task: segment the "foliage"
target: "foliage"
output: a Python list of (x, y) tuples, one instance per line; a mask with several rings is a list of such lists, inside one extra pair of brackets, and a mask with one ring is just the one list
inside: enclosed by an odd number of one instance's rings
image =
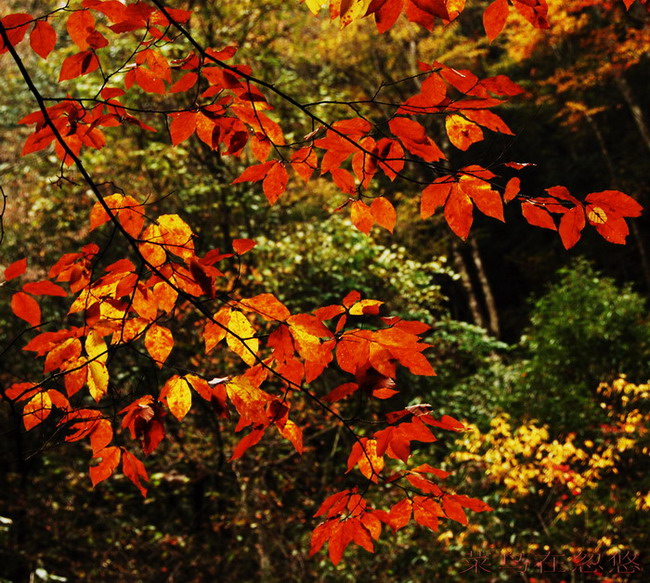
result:
[(610, 381), (623, 372), (636, 381), (650, 375), (650, 324), (644, 299), (629, 286), (619, 286), (612, 279), (600, 276), (586, 261), (578, 261), (559, 272), (560, 277), (533, 306), (530, 326), (521, 342), (530, 358), (522, 371), (524, 377), (518, 397), (518, 410), (540, 419), (557, 429), (569, 430), (573, 427), (595, 424), (600, 417), (599, 408), (593, 399), (593, 392), (601, 380)]
[[(515, 519), (518, 530), (515, 540), (503, 536), (493, 543), (492, 553), (516, 557), (521, 554), (529, 558), (544, 552), (558, 556), (565, 571), (591, 557), (591, 568), (576, 569), (578, 573), (599, 573), (613, 581), (626, 581), (630, 575), (638, 574), (642, 568), (639, 555), (648, 546), (648, 488), (647, 469), (649, 405), (649, 385), (636, 385), (621, 377), (610, 384), (604, 383), (598, 386), (597, 397), (607, 419), (593, 436), (570, 433), (554, 440), (547, 425), (533, 419), (518, 425), (505, 412), (493, 418), (489, 431), (483, 433), (474, 425), (459, 442), (459, 450), (452, 455), (452, 460), (469, 462), (468, 473), (494, 488), (502, 509), (501, 518)], [(626, 554), (630, 560), (626, 570), (617, 571), (615, 563)], [(495, 533), (498, 529), (489, 523), (499, 519), (488, 517), (484, 527)]]
[[(0, 54), (15, 65), (36, 109), (17, 122), (29, 128), (21, 155), (44, 154), (52, 148), (59, 163), (57, 182), (72, 191), (81, 182), (94, 202), (88, 223), (71, 236), (74, 242), (51, 262), (18, 257), (5, 265), (3, 286), (12, 314), (25, 323), (1, 351), (7, 363), (22, 349), (43, 362), (42, 374), (31, 363), (3, 367), (0, 391), (23, 480), (28, 474), (22, 431), (30, 443), (81, 442), (91, 461), (88, 475), (94, 488), (120, 471), (144, 497), (154, 479), (142, 459), (177, 440), (180, 450), (199, 448), (206, 434), (191, 431), (183, 440), (183, 424), (207, 423), (218, 437), (220, 460), (260, 467), (271, 464), (271, 444), (293, 456), (345, 456), (338, 448), (341, 433), (347, 437), (347, 476), (323, 475), (327, 495), (318, 507), (311, 484), (305, 505), (317, 507), (309, 555), (326, 548), (335, 567), (351, 543), (373, 553), (386, 526), (396, 533), (412, 521), (435, 532), (449, 521), (468, 525), (466, 510), (485, 512), (490, 506), (443, 483), (450, 473), (413, 457), (418, 444), (435, 442), (437, 430), (463, 431), (463, 424), (423, 403), (403, 404), (410, 395), (399, 386), (411, 376), (433, 377), (434, 370), (423, 352), (430, 347), (424, 338), (441, 297), (432, 277), (445, 272), (441, 261), (411, 259), (404, 247), (358, 243), (376, 227), (386, 234), (395, 230), (400, 205), (393, 185), (401, 181), (418, 191), (421, 218), (441, 214), (454, 235), (467, 239), (476, 213), (505, 222), (504, 205), (517, 200), (526, 222), (558, 233), (565, 249), (575, 246), (588, 224), (607, 241), (622, 244), (628, 236), (628, 219), (640, 216), (642, 207), (631, 197), (613, 188), (577, 197), (561, 186), (546, 188), (543, 196), (525, 194), (515, 174), (528, 164), (508, 161), (500, 167), (451, 161), (485, 139), (487, 131), (508, 136), (514, 132), (494, 110), (524, 90), (504, 75), (480, 77), (435, 61), (419, 63), (416, 76), (381, 86), (370, 98), (308, 102), (263, 79), (240, 61), (237, 45), (210, 46), (192, 31), (192, 10), (172, 8), (157, 0), (127, 4), (100, 0), (82, 0), (33, 15), (22, 12), (7, 13), (0, 21)], [(185, 219), (182, 200), (169, 205), (162, 194), (146, 195), (142, 185), (168, 181), (182, 152), (198, 149), (220, 182), (221, 210), (229, 209), (227, 190), (259, 188), (271, 206), (319, 175), (332, 182), (336, 210), (349, 212), (353, 236), (344, 222), (304, 227), (305, 236), (280, 243), (287, 277), (309, 268), (308, 281), (322, 289), (309, 298), (310, 287), (273, 281), (258, 294), (249, 289), (276, 277), (261, 252), (248, 268), (242, 256), (255, 257), (255, 240), (232, 237), (231, 215), (221, 216), (220, 250), (208, 227), (193, 229)], [(408, 20), (430, 30), (438, 19), (446, 26), (462, 15), (464, 2), (331, 1), (329, 16), (344, 28), (372, 15), (381, 33), (392, 29), (403, 10)], [(111, 174), (110, 158), (97, 155), (121, 131), (116, 145), (136, 134), (148, 174), (164, 173), (164, 180), (138, 175), (123, 184)], [(497, 1), (486, 10), (483, 22), (490, 42), (498, 36), (509, 17), (508, 3)], [(513, 8), (535, 28), (548, 28), (546, 2), (513, 2)], [(403, 314), (389, 317), (382, 301), (367, 298), (359, 290), (379, 288), (381, 279), (390, 283), (386, 299)], [(366, 273), (369, 278), (331, 277), (329, 266)], [(346, 251), (342, 265), (327, 246), (340, 240)], [(332, 449), (322, 437), (333, 425), (338, 428)], [(168, 136), (177, 153), (157, 156)], [(290, 480), (281, 475), (274, 486), (288, 493)], [(480, 337), (475, 345), (497, 349), (500, 345)], [(320, 3), (307, 1), (312, 12), (320, 12)], [(235, 524), (236, 516), (214, 512)], [(238, 161), (229, 166), (221, 164), (223, 157)], [(53, 72), (64, 90), (54, 89)], [(54, 221), (69, 228), (64, 215)], [(490, 357), (476, 354), (479, 364)]]

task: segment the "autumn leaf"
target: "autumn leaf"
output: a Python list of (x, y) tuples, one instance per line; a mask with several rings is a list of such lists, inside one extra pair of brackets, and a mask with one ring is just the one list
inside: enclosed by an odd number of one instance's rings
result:
[(243, 313), (239, 311), (233, 311), (230, 316), (228, 323), (228, 333), (226, 337), (227, 343), (231, 350), (240, 356), (245, 363), (252, 365), (256, 362), (256, 355), (259, 349), (259, 340), (255, 338), (256, 332), (252, 325)]
[(52, 408), (52, 402), (50, 397), (46, 391), (41, 391), (26, 404), (23, 410), (23, 420), (25, 427), (28, 431), (45, 420), (50, 415)]
[(4, 277), (7, 282), (25, 273), (27, 265), (27, 259), (23, 258), (14, 262), (7, 267), (4, 272)]
[(483, 15), (483, 23), (489, 42), (492, 42), (500, 33), (505, 25), (508, 16), (509, 8), (507, 0), (495, 0), (487, 7)]
[(479, 126), (459, 115), (454, 114), (446, 117), (445, 122), (447, 134), (452, 144), (464, 152), (473, 144), (483, 140), (483, 132)]
[(94, 486), (110, 477), (114, 472), (119, 464), (121, 457), (121, 449), (118, 447), (113, 446), (102, 449), (93, 457), (97, 459), (101, 459), (100, 464), (90, 467), (90, 476), (93, 487)]
[(159, 399), (167, 404), (170, 411), (178, 421), (181, 421), (187, 414), (191, 408), (192, 402), (192, 398), (190, 389), (190, 385), (185, 378), (178, 375), (175, 375), (166, 382), (161, 391)]
[(174, 339), (171, 330), (165, 327), (153, 323), (146, 332), (144, 341), (146, 349), (156, 363), (159, 368), (161, 368), (171, 352), (174, 345)]
[(391, 202), (387, 199), (383, 197), (379, 197), (374, 199), (370, 207), (372, 216), (375, 222), (392, 233), (396, 222), (396, 212)]
[(234, 239), (232, 243), (233, 249), (239, 256), (244, 254), (256, 246), (256, 242), (250, 239)]
[(54, 48), (56, 44), (57, 35), (53, 27), (46, 20), (38, 20), (35, 24), (30, 36), (30, 45), (32, 48), (41, 58), (46, 59)]
[(139, 490), (144, 498), (147, 494), (147, 489), (142, 485), (142, 480), (147, 481), (149, 480), (144, 464), (135, 456), (126, 450), (122, 450), (122, 472)]
[(18, 292), (12, 295), (11, 304), (11, 308), (14, 314), (34, 327), (40, 326), (41, 321), (41, 310), (39, 304), (30, 296), (23, 292)]

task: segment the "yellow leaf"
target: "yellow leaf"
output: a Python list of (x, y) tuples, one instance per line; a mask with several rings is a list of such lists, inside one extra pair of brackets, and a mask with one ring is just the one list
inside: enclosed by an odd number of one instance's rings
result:
[(342, 0), (341, 3), (340, 16), (341, 28), (346, 26), (356, 19), (361, 18), (365, 15), (372, 0)]
[[(256, 363), (256, 357), (259, 347), (259, 340), (254, 338), (255, 330), (243, 313), (238, 311), (232, 312), (228, 323), (228, 327), (230, 331), (226, 338), (228, 345), (232, 351), (239, 355), (247, 364), (252, 365)], [(236, 334), (239, 338), (235, 337)]]
[(190, 227), (177, 215), (163, 215), (158, 218), (158, 224), (165, 248), (170, 252), (185, 259), (191, 258), (194, 254), (194, 249), (193, 234)]
[(105, 364), (99, 360), (91, 360), (88, 364), (87, 384), (91, 395), (96, 402), (99, 402), (108, 389), (109, 374)]
[(323, 0), (305, 0), (305, 3), (311, 12), (316, 15), (320, 12), (321, 8), (323, 5)]
[(178, 421), (182, 420), (190, 410), (192, 402), (191, 392), (188, 382), (185, 378), (175, 375), (168, 380), (161, 391), (160, 396), (160, 400), (165, 400), (170, 411)]
[(203, 334), (205, 345), (205, 351), (207, 355), (214, 347), (226, 337), (227, 332), (225, 328), (228, 324), (231, 312), (230, 308), (221, 308), (213, 317), (216, 323), (209, 321), (206, 324)]
[(85, 343), (85, 348), (89, 359), (97, 362), (106, 363), (108, 354), (108, 349), (106, 344), (103, 339), (95, 330), (91, 330), (87, 336)]
[(174, 343), (172, 332), (168, 328), (154, 324), (147, 330), (144, 343), (147, 350), (156, 363), (161, 368), (172, 350)]

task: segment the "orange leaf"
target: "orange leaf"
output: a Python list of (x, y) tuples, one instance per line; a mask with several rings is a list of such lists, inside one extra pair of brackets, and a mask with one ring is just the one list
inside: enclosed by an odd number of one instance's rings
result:
[(23, 419), (26, 430), (29, 430), (43, 421), (48, 417), (52, 409), (52, 402), (47, 392), (40, 392), (31, 399), (25, 406), (23, 412)]
[(159, 217), (157, 221), (162, 239), (162, 244), (169, 251), (186, 260), (190, 259), (194, 254), (194, 249), (193, 234), (191, 229), (177, 214), (171, 215), (163, 215)]
[(488, 6), (483, 15), (483, 23), (489, 42), (492, 42), (499, 34), (502, 30), (506, 22), (508, 16), (509, 8), (507, 0), (496, 0)]
[(172, 333), (168, 328), (154, 324), (146, 332), (144, 344), (147, 350), (160, 369), (167, 359), (174, 345), (174, 341)]
[(18, 292), (13, 295), (11, 301), (11, 308), (14, 314), (34, 327), (39, 326), (41, 322), (41, 310), (39, 304), (30, 296), (22, 292)]
[(121, 451), (119, 447), (111, 446), (100, 451), (95, 457), (100, 458), (102, 460), (98, 465), (90, 467), (90, 476), (93, 487), (105, 480), (112, 475), (119, 464), (121, 456)]
[(367, 235), (369, 234), (375, 222), (371, 209), (361, 200), (357, 200), (351, 203), (351, 218), (352, 222), (356, 228)]
[(301, 428), (292, 421), (293, 420), (288, 419), (283, 426), (276, 425), (281, 435), (291, 442), (297, 452), (302, 455), (304, 450), (303, 441), (303, 434)]
[(375, 222), (392, 233), (396, 222), (396, 212), (391, 202), (387, 199), (383, 197), (379, 197), (374, 199), (371, 205), (371, 213)]
[(88, 37), (95, 29), (95, 18), (89, 10), (80, 10), (72, 13), (67, 20), (66, 27), (69, 34), (73, 41), (81, 51), (88, 49), (90, 45), (87, 41)]
[(286, 306), (272, 294), (268, 293), (264, 293), (248, 299), (241, 300), (240, 304), (246, 308), (251, 310), (259, 314), (265, 319), (269, 321), (275, 320), (280, 321), (284, 321), (289, 318), (291, 314)]

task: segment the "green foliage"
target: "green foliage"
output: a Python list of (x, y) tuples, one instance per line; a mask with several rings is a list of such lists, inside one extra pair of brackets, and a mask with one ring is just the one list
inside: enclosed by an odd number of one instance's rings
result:
[(412, 258), (406, 248), (396, 244), (388, 246), (379, 242), (378, 238), (368, 237), (352, 227), (348, 219), (337, 213), (324, 218), (297, 222), (278, 229), (273, 239), (258, 237), (257, 259), (265, 288), (278, 296), (292, 309), (311, 309), (317, 301), (324, 305), (337, 302), (352, 290), (357, 290), (365, 297), (372, 297), (379, 292), (390, 308), (391, 313), (432, 323), (435, 315), (441, 313), (444, 298), (440, 290), (440, 283), (443, 277), (450, 277), (454, 275), (446, 265), (446, 257), (432, 257), (426, 262)]
[(557, 429), (569, 429), (594, 423), (599, 417), (599, 410), (592, 398), (599, 383), (612, 380), (620, 374), (627, 374), (631, 380), (641, 381), (650, 375), (650, 324), (644, 299), (628, 285), (620, 286), (613, 279), (601, 276), (587, 261), (579, 260), (567, 268), (560, 270), (560, 280), (549, 288), (543, 296), (534, 303), (530, 325), (521, 342), (530, 357), (523, 370), (525, 375), (515, 397), (515, 408), (547, 423)]

